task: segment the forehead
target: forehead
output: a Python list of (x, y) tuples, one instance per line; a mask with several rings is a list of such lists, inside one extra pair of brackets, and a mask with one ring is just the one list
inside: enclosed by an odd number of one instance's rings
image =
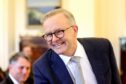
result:
[(48, 18), (44, 21), (43, 26), (44, 31), (46, 31), (51, 30), (49, 31), (59, 28), (63, 27), (61, 28), (68, 26), (69, 24), (69, 22), (67, 18), (61, 13), (54, 15)]
[(27, 46), (23, 48), (23, 51), (28, 51), (32, 50), (31, 47)]
[(24, 58), (20, 57), (20, 59), (19, 57), (15, 64), (17, 66), (30, 67), (31, 65), (29, 61)]

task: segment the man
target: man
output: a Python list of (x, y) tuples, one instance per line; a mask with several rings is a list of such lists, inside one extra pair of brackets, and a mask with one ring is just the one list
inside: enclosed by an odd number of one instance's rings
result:
[[(93, 38), (77, 39), (78, 28), (74, 18), (72, 14), (69, 12), (63, 9), (56, 9), (46, 14), (44, 18), (43, 19), (43, 25), (44, 33), (43, 37), (47, 42), (50, 49), (34, 63), (33, 70), (35, 84), (121, 84), (117, 68), (116, 63), (111, 45), (109, 41), (105, 39), (99, 38)], [(79, 58), (81, 66), (80, 64), (81, 70), (77, 72), (80, 73), (82, 69), (82, 73), (81, 74), (77, 76), (76, 74), (77, 66), (73, 66), (76, 64), (70, 61), (74, 58)]]
[(31, 68), (31, 63), (29, 58), (24, 55), (25, 54), (18, 52), (20, 53), (16, 53), (10, 58), (9, 63), (8, 71), (8, 75), (0, 84), (25, 84), (25, 82), (29, 76)]

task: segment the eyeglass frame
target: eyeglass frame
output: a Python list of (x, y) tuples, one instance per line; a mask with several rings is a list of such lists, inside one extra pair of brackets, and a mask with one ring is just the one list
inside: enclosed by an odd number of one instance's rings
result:
[[(69, 29), (73, 27), (73, 25), (71, 26), (61, 30), (58, 30), (52, 33), (48, 33), (41, 36), (47, 41), (51, 41), (53, 37), (53, 33), (57, 38), (63, 38), (64, 36), (64, 32)], [(51, 38), (49, 40), (46, 38)], [(60, 36), (61, 34), (62, 32), (62, 36)], [(58, 35), (59, 35), (59, 36), (58, 37)]]

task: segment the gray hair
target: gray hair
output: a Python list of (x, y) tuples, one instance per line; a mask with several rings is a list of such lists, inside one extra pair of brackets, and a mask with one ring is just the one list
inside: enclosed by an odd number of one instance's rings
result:
[(9, 64), (12, 64), (16, 62), (19, 58), (23, 58), (30, 62), (31, 64), (31, 59), (28, 57), (23, 54), (25, 53), (20, 52), (16, 52), (18, 53), (13, 54), (9, 60)]
[(75, 24), (75, 19), (73, 15), (73, 14), (66, 10), (61, 8), (57, 9), (55, 9), (51, 11), (50, 11), (44, 16), (42, 20), (42, 24), (43, 24), (45, 20), (46, 20), (50, 17), (55, 15), (58, 14), (62, 13), (68, 20), (68, 23), (69, 21), (71, 25)]

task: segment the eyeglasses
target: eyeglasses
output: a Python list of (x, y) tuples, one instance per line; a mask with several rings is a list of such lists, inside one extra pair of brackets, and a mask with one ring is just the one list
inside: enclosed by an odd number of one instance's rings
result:
[(50, 33), (46, 34), (42, 36), (46, 41), (51, 41), (53, 37), (53, 34), (58, 38), (63, 38), (64, 36), (64, 32), (69, 29), (73, 27), (74, 26), (71, 26), (63, 30), (58, 30), (53, 33)]

